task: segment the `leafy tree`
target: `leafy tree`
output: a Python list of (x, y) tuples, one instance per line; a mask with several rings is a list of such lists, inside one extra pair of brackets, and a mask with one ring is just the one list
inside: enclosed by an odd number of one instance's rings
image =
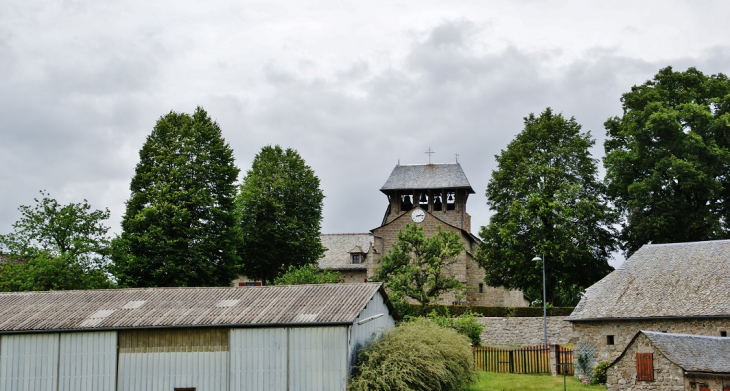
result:
[(607, 134), (604, 163), (609, 197), (622, 213), (621, 247), (629, 256), (644, 244), (695, 241), (730, 237), (730, 119), (730, 80), (723, 74), (707, 76), (693, 67), (684, 72), (674, 72), (670, 66), (661, 70), (654, 78), (624, 94), (622, 98), (624, 116), (610, 118), (605, 123)]
[(5, 235), (0, 235), (0, 253), (8, 253), (7, 263), (0, 265), (0, 290), (8, 291), (83, 289), (107, 288), (113, 286), (106, 272), (109, 249), (108, 227), (104, 226), (103, 221), (109, 218), (109, 210), (93, 210), (86, 200), (81, 203), (60, 204), (47, 193), (41, 191), (42, 198), (33, 200), (37, 203), (33, 206), (20, 205), (21, 218), (13, 224), (14, 231)]
[(121, 285), (133, 287), (174, 286), (226, 286), (235, 278), (239, 259), (237, 252), (240, 234), (235, 215), (235, 183), (240, 170), (235, 166), (232, 150), (222, 137), (220, 127), (199, 106), (193, 114), (171, 112), (160, 118), (140, 151), (140, 159), (130, 186), (131, 194), (122, 223), (123, 232), (114, 242), (114, 272)]
[[(481, 335), (485, 327), (485, 325), (478, 322), (477, 315), (469, 311), (457, 317), (452, 317), (447, 308), (446, 315), (439, 314), (436, 310), (432, 310), (428, 315), (428, 319), (442, 327), (451, 328), (457, 331), (458, 333), (468, 337), (472, 345), (481, 345)], [(412, 319), (412, 317), (407, 317)]]
[(282, 274), (274, 280), (274, 285), (292, 285), (315, 284), (338, 283), (339, 279), (339, 273), (330, 269), (320, 270), (315, 264), (308, 264), (300, 267), (297, 267), (290, 265), (286, 272)]
[(240, 252), (243, 264), (243, 272), (247, 277), (264, 281), (273, 281), (278, 275), (290, 266), (298, 267), (309, 264), (314, 264), (323, 255), (325, 250), (320, 241), (320, 227), (322, 215), (323, 194), (319, 187), (319, 179), (295, 150), (291, 149), (284, 150), (278, 146), (265, 146), (256, 156), (242, 183), (238, 197), (238, 204), (243, 240)]
[(86, 289), (102, 289), (115, 287), (114, 283), (110, 280), (108, 275), (103, 268), (98, 266), (92, 267), (83, 265), (68, 255), (56, 256), (47, 251), (38, 251), (26, 258), (5, 264), (0, 264), (0, 291), (34, 291), (57, 290)]
[(592, 159), (588, 150), (595, 142), (588, 133), (580, 133), (581, 126), (572, 118), (567, 119), (548, 108), (538, 117), (531, 113), (525, 120), (525, 128), (496, 158), (499, 166), (492, 174), (486, 193), (488, 204), (494, 212), (487, 226), (482, 227), (480, 234), (483, 239), (478, 251), (477, 260), (486, 270), (485, 282), (489, 285), (520, 289), (531, 299), (542, 298), (542, 264), (531, 260), (534, 256), (544, 254), (546, 258), (547, 301), (555, 305), (573, 305), (578, 301), (580, 292), (611, 271), (608, 260), (615, 247), (615, 231), (612, 226), (616, 220), (616, 215), (603, 199), (604, 187), (597, 179), (596, 161)]
[(388, 289), (391, 301), (398, 307), (406, 305), (406, 297), (415, 300), (426, 308), (431, 304), (437, 302), (444, 293), (454, 291), (459, 297), (466, 287), (458, 280), (449, 274), (449, 267), (457, 262), (460, 255), (464, 250), (464, 246), (457, 234), (445, 231), (438, 227), (436, 234), (427, 238), (420, 226), (413, 224), (408, 224), (404, 231), (399, 232), (397, 241), (390, 252), (380, 259), (380, 265), (376, 268), (374, 280), (383, 282)]

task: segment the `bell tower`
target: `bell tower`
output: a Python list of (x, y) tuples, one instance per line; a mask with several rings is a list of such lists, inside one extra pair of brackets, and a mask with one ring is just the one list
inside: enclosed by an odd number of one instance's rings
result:
[(388, 205), (381, 225), (385, 225), (404, 214), (416, 209), (420, 209), (457, 228), (471, 232), (471, 219), (466, 210), (468, 196), (475, 193), (468, 181), (459, 163), (444, 163), (440, 164), (412, 165), (397, 165), (386, 182), (380, 190), (388, 197)]

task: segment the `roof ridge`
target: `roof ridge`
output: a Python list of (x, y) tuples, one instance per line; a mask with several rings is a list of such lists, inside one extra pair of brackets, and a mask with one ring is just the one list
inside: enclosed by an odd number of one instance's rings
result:
[(332, 236), (340, 236), (359, 235), (365, 235), (372, 236), (372, 233), (320, 233), (320, 236), (325, 236), (323, 235)]
[(730, 242), (730, 239), (718, 239), (714, 240), (697, 241), (685, 242), (664, 243), (652, 244), (645, 244), (644, 246), (658, 247), (661, 246), (674, 246), (681, 245), (698, 244), (713, 243), (717, 243)]
[(669, 333), (645, 330), (640, 330), (641, 333), (662, 336), (683, 337), (700, 338), (704, 339), (721, 340), (730, 340), (726, 337), (702, 335), (682, 333)]
[(448, 163), (436, 163), (416, 164), (398, 164), (395, 166), (418, 166), (437, 165), (460, 165), (460, 163), (456, 162), (452, 162)]

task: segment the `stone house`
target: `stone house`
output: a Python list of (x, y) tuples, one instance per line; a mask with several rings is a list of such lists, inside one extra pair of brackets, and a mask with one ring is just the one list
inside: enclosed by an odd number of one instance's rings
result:
[[(484, 284), (484, 271), (476, 262), (474, 258), (480, 239), (471, 233), (471, 217), (467, 212), (467, 200), (469, 195), (475, 193), (459, 163), (397, 165), (380, 190), (387, 197), (388, 203), (381, 225), (371, 230), (369, 234), (322, 235), (323, 245), (330, 249), (320, 261), (320, 268), (329, 267), (340, 272), (344, 281), (360, 282), (364, 271), (367, 278), (373, 277), (379, 260), (398, 240), (397, 235), (408, 224), (417, 224), (423, 228), (426, 235), (430, 236), (440, 229), (458, 234), (465, 245), (465, 250), (449, 272), (470, 288), (467, 293), (464, 304), (494, 306), (527, 306), (528, 302), (521, 291), (507, 289), (500, 287), (489, 287)], [(440, 304), (451, 304), (456, 302), (454, 295), (444, 295)], [(364, 265), (354, 263), (365, 258)], [(355, 258), (355, 254), (361, 254), (361, 258)]]
[(612, 362), (619, 357), (640, 330), (725, 337), (730, 329), (730, 240), (700, 242), (645, 245), (630, 257), (617, 269), (588, 289), (573, 312), (566, 320), (572, 323), (576, 354), (590, 354), (593, 359), (593, 365), (606, 361)]
[(367, 265), (373, 263), (374, 256), (377, 252), (373, 245), (374, 239), (373, 235), (369, 233), (352, 233), (348, 234), (324, 234), (320, 235), (322, 245), (327, 249), (323, 257), (318, 261), (320, 269), (329, 269), (340, 272), (340, 282), (355, 283), (368, 282), (368, 274)]
[(607, 370), (607, 385), (609, 391), (627, 390), (662, 390), (725, 391), (730, 389), (730, 338), (643, 331), (638, 331), (626, 348)]

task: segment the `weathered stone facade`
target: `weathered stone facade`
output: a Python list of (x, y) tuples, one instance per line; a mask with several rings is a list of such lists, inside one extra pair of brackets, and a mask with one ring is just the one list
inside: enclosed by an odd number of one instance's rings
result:
[[(573, 328), (574, 342), (591, 345), (596, 348), (595, 364), (605, 361), (613, 362), (621, 354), (631, 341), (638, 331), (642, 330), (662, 332), (691, 334), (711, 336), (720, 336), (722, 331), (730, 331), (730, 318), (687, 318), (683, 319), (662, 319), (626, 320), (607, 320), (583, 322), (573, 322)], [(608, 336), (613, 336), (613, 344), (608, 344)]]
[[(609, 391), (659, 390), (676, 391), (680, 391), (685, 390), (685, 381), (683, 371), (679, 366), (671, 362), (664, 354), (654, 347), (646, 336), (641, 333), (636, 339), (632, 345), (628, 348), (620, 360), (608, 369), (607, 374), (608, 379), (607, 383)], [(641, 381), (637, 380), (637, 366), (635, 357), (637, 353), (652, 353), (654, 376), (654, 381)]]
[(442, 231), (458, 234), (465, 245), (465, 250), (456, 262), (449, 268), (448, 273), (454, 276), (468, 287), (465, 299), (461, 301), (457, 301), (453, 293), (442, 296), (440, 304), (451, 304), (455, 303), (490, 306), (510, 306), (514, 307), (527, 306), (528, 302), (524, 298), (522, 292), (498, 287), (491, 287), (484, 285), (484, 271), (475, 261), (473, 255), (477, 249), (477, 241), (466, 231), (451, 225), (440, 219), (441, 215), (437, 211), (436, 214), (426, 213), (423, 221), (416, 223), (411, 219), (411, 211), (396, 215), (392, 214), (386, 219), (387, 223), (377, 228), (372, 230), (375, 240), (375, 248), (384, 250), (374, 255), (374, 263), (368, 265), (368, 274), (373, 275), (379, 259), (391, 249), (398, 240), (398, 233), (405, 228), (407, 224), (417, 224), (423, 229), (426, 236), (433, 236), (440, 226)]
[[(496, 345), (529, 346), (542, 345), (544, 341), (543, 317), (482, 317), (477, 320), (485, 326), (481, 336), (483, 345)], [(571, 341), (573, 334), (572, 326), (569, 322), (565, 321), (565, 317), (555, 317), (547, 317), (548, 344), (565, 344)]]
[(725, 377), (706, 375), (687, 374), (684, 379), (684, 390), (693, 391), (697, 391), (702, 388), (721, 391), (730, 389), (730, 379)]

